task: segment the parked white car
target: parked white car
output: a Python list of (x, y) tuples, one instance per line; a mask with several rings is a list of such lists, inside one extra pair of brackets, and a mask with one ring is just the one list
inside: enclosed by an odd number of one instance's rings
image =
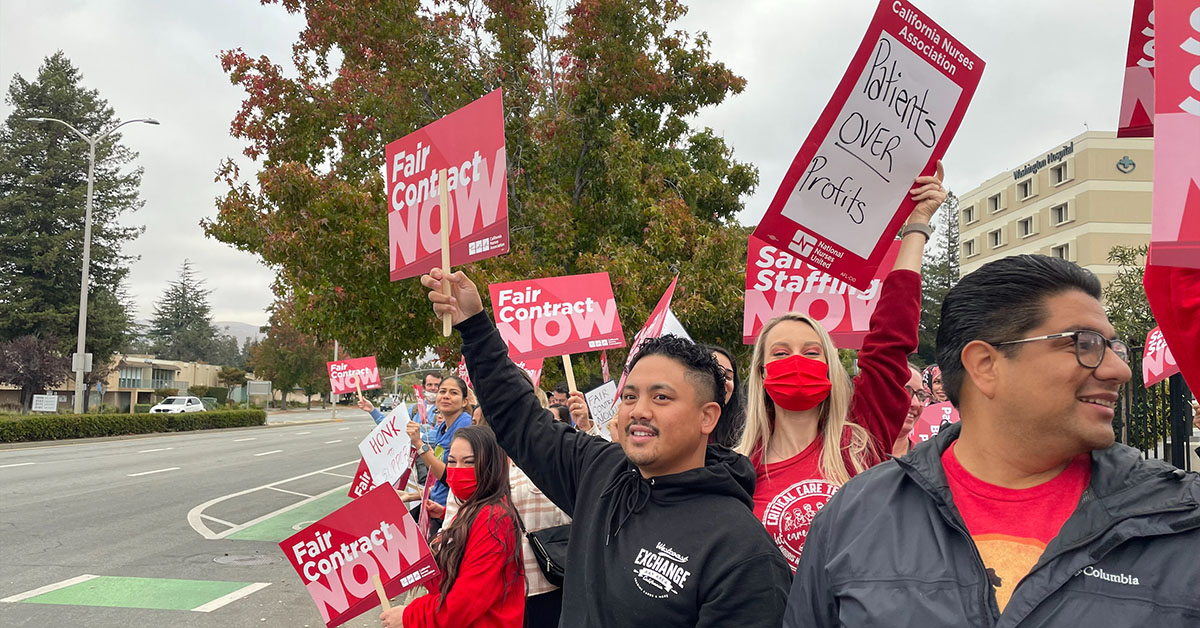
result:
[(150, 409), (150, 413), (184, 413), (201, 412), (205, 410), (203, 404), (199, 398), (194, 396), (172, 396), (155, 405)]

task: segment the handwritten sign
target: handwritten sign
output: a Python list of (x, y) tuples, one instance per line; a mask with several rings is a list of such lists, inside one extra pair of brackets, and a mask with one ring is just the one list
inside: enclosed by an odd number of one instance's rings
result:
[(528, 360), (626, 346), (609, 277), (607, 273), (590, 274), (545, 278), (488, 285), (497, 327), (508, 346), (509, 356), (516, 360)]
[(584, 394), (592, 420), (600, 427), (601, 434), (608, 440), (612, 440), (610, 433), (611, 422), (616, 417), (617, 411), (616, 403), (617, 399), (617, 384), (611, 380), (595, 389)]
[(436, 577), (438, 573), (434, 559), (423, 536), (394, 489), (389, 485), (381, 485), (278, 544), (314, 601), (326, 626), (332, 628), (380, 606), (373, 578), (380, 578), (387, 596), (392, 597)]
[(1180, 369), (1159, 327), (1156, 327), (1146, 336), (1142, 366), (1144, 387), (1149, 387), (1160, 382), (1174, 374), (1179, 373)]
[(1118, 137), (1153, 137), (1155, 40), (1154, 21), (1154, 0), (1134, 0), (1119, 120)]
[(399, 402), (398, 406), (383, 419), (359, 445), (359, 449), (374, 481), (381, 483), (385, 482), (402, 487), (411, 468), (411, 441), (406, 430), (409, 419), (407, 408), (403, 402)]
[(1200, 268), (1200, 155), (1195, 148), (1200, 145), (1200, 0), (1174, 0), (1170, 2), (1159, 2), (1156, 7), (1155, 58), (1154, 175), (1152, 229), (1149, 261), (1154, 265)]
[(959, 422), (960, 417), (956, 408), (949, 401), (928, 405), (914, 424), (908, 440), (914, 445), (932, 438), (938, 434), (943, 423), (947, 422), (952, 424)]
[(386, 146), (386, 190), (388, 198), (389, 268), (392, 281), (420, 275), (441, 264), (441, 226), (438, 172), (446, 168), (450, 210), (450, 264), (456, 266), (505, 253), (509, 248), (507, 204), (506, 159), (501, 91), (497, 89), (472, 103)]
[(369, 357), (327, 362), (332, 394), (346, 394), (355, 393), (360, 390), (380, 389), (382, 385), (375, 357), (370, 355)]
[(936, 160), (944, 154), (961, 121), (982, 74), (984, 63), (950, 34), (904, 0), (883, 0), (841, 83), (794, 159), (754, 236), (774, 246), (785, 249), (815, 267), (860, 290), (867, 290), (894, 236), (915, 206), (909, 194), (915, 176), (934, 173)]
[(790, 312), (800, 312), (811, 316), (827, 330), (839, 348), (860, 349), (877, 305), (883, 281), (894, 266), (899, 250), (899, 240), (894, 240), (867, 290), (859, 290), (831, 276), (788, 253), (751, 236), (749, 241), (743, 323), (743, 340), (745, 344), (753, 344), (763, 326), (777, 316)]

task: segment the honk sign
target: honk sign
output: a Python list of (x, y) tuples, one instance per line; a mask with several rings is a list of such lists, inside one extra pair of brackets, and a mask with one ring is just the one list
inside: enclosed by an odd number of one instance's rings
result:
[(489, 285), (492, 307), (497, 327), (508, 346), (510, 357), (515, 361), (595, 351), (626, 346), (608, 273), (590, 274), (537, 279)]
[(505, 253), (509, 247), (507, 206), (506, 159), (501, 90), (497, 90), (386, 146), (385, 156), (390, 278), (394, 281), (422, 274), (440, 265), (441, 235), (439, 171), (446, 170), (448, 192), (450, 264), (456, 266)]
[(792, 255), (751, 236), (749, 240), (743, 324), (743, 340), (745, 344), (753, 344), (763, 326), (774, 317), (791, 312), (805, 313), (823, 326), (840, 348), (857, 349), (861, 347), (879, 298), (883, 280), (893, 267), (899, 251), (899, 241), (893, 241), (867, 289), (859, 290)]
[(380, 606), (373, 579), (379, 577), (387, 596), (392, 597), (436, 577), (438, 573), (434, 559), (415, 522), (392, 486), (383, 484), (278, 544), (288, 558), (317, 607), (326, 626), (332, 628)]
[(375, 357), (370, 355), (369, 357), (327, 362), (332, 394), (350, 394), (363, 390), (380, 389), (382, 385)]

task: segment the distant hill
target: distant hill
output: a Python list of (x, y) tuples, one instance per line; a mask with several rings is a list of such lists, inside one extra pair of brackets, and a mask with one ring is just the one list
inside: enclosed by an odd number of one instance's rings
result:
[(266, 336), (260, 330), (259, 326), (233, 321), (216, 321), (212, 324), (224, 335), (229, 335), (235, 337), (240, 346), (248, 336), (256, 341), (260, 341)]

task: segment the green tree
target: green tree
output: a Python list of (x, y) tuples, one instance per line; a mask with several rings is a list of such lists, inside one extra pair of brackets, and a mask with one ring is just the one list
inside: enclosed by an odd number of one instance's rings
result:
[(25, 335), (11, 340), (0, 342), (0, 382), (20, 389), (20, 404), (23, 412), (27, 412), (31, 406), (33, 395), (44, 392), (48, 388), (59, 384), (68, 378), (70, 361), (60, 353), (57, 338), (40, 338), (30, 335)]
[(1147, 335), (1157, 324), (1148, 303), (1142, 281), (1146, 257), (1148, 253), (1148, 244), (1135, 247), (1117, 245), (1110, 250), (1107, 257), (1109, 263), (1118, 265), (1119, 269), (1115, 276), (1104, 289), (1103, 294), (1108, 316), (1118, 335), (1134, 347), (1142, 346)]
[[(674, 24), (687, 10), (682, 3), (621, 0), (560, 5), (527, 0), (473, 1), (377, 3), (363, 1), (281, 0), (283, 7), (308, 19), (293, 54), (295, 73), (236, 49), (221, 54), (223, 67), (247, 95), (231, 127), (260, 168), (255, 182), (243, 180), (231, 160), (217, 172), (230, 188), (204, 226), (210, 236), (260, 256), (277, 273), (276, 292), (295, 300), (295, 326), (323, 338), (338, 338), (350, 353), (376, 355), (383, 366), (396, 366), (434, 346), (447, 366), (457, 361), (457, 339), (442, 339), (418, 281), (388, 282), (385, 184), (380, 173), (385, 144), (433, 121), (500, 86), (504, 91), (511, 253), (465, 268), (481, 284), (531, 277), (609, 271), (627, 335), (640, 327), (676, 272), (681, 276), (672, 308), (696, 339), (724, 344), (744, 354), (740, 334), (747, 229), (734, 222), (744, 196), (757, 185), (757, 169), (735, 160), (722, 137), (689, 124), (696, 111), (742, 91), (746, 82), (710, 57), (708, 37), (680, 32)], [(583, 382), (599, 372), (598, 353), (576, 357), (576, 376)], [(562, 375), (558, 360), (547, 360), (544, 381), (551, 385)], [(624, 362), (624, 351), (608, 352), (615, 371)]]
[(229, 366), (222, 366), (217, 375), (218, 381), (226, 387), (232, 389), (246, 384), (247, 380), (246, 373), (243, 369)]
[(169, 284), (156, 304), (147, 334), (158, 357), (162, 359), (186, 361), (204, 361), (213, 363), (221, 348), (221, 341), (212, 320), (208, 297), (211, 291), (204, 287), (205, 282), (193, 270), (190, 261), (185, 259), (180, 268), (177, 279)]
[[(97, 91), (83, 87), (81, 74), (60, 51), (45, 59), (34, 82), (16, 74), (11, 81), (6, 100), (13, 110), (0, 130), (0, 341), (28, 335), (58, 339), (60, 353), (71, 354), (76, 346), (89, 147), (69, 129), (57, 123), (34, 123), (24, 120), (30, 117), (60, 118), (86, 134), (93, 137), (120, 123), (113, 110)], [(130, 167), (137, 155), (121, 144), (121, 135), (115, 132), (96, 146), (90, 261), (88, 318), (85, 351), (93, 353), (95, 366), (106, 365), (127, 341), (132, 325), (129, 305), (121, 287), (132, 258), (121, 252), (122, 246), (142, 232), (140, 227), (121, 226), (117, 219), (142, 207), (138, 194), (142, 169)], [(99, 370), (88, 377), (89, 389), (100, 374)]]
[(959, 199), (951, 190), (939, 210), (940, 217), (935, 227), (935, 242), (927, 250), (922, 266), (922, 304), (919, 331), (918, 358), (926, 365), (936, 363), (936, 340), (941, 312), (941, 305), (949, 291), (956, 285), (960, 277), (959, 260)]
[(297, 386), (305, 390), (310, 408), (312, 395), (331, 391), (326, 363), (332, 354), (331, 343), (321, 341), (298, 330), (291, 322), (293, 311), (289, 302), (275, 304), (266, 338), (252, 347), (249, 363), (254, 367), (256, 376), (270, 380), (276, 390), (280, 391), (286, 406), (287, 395)]

